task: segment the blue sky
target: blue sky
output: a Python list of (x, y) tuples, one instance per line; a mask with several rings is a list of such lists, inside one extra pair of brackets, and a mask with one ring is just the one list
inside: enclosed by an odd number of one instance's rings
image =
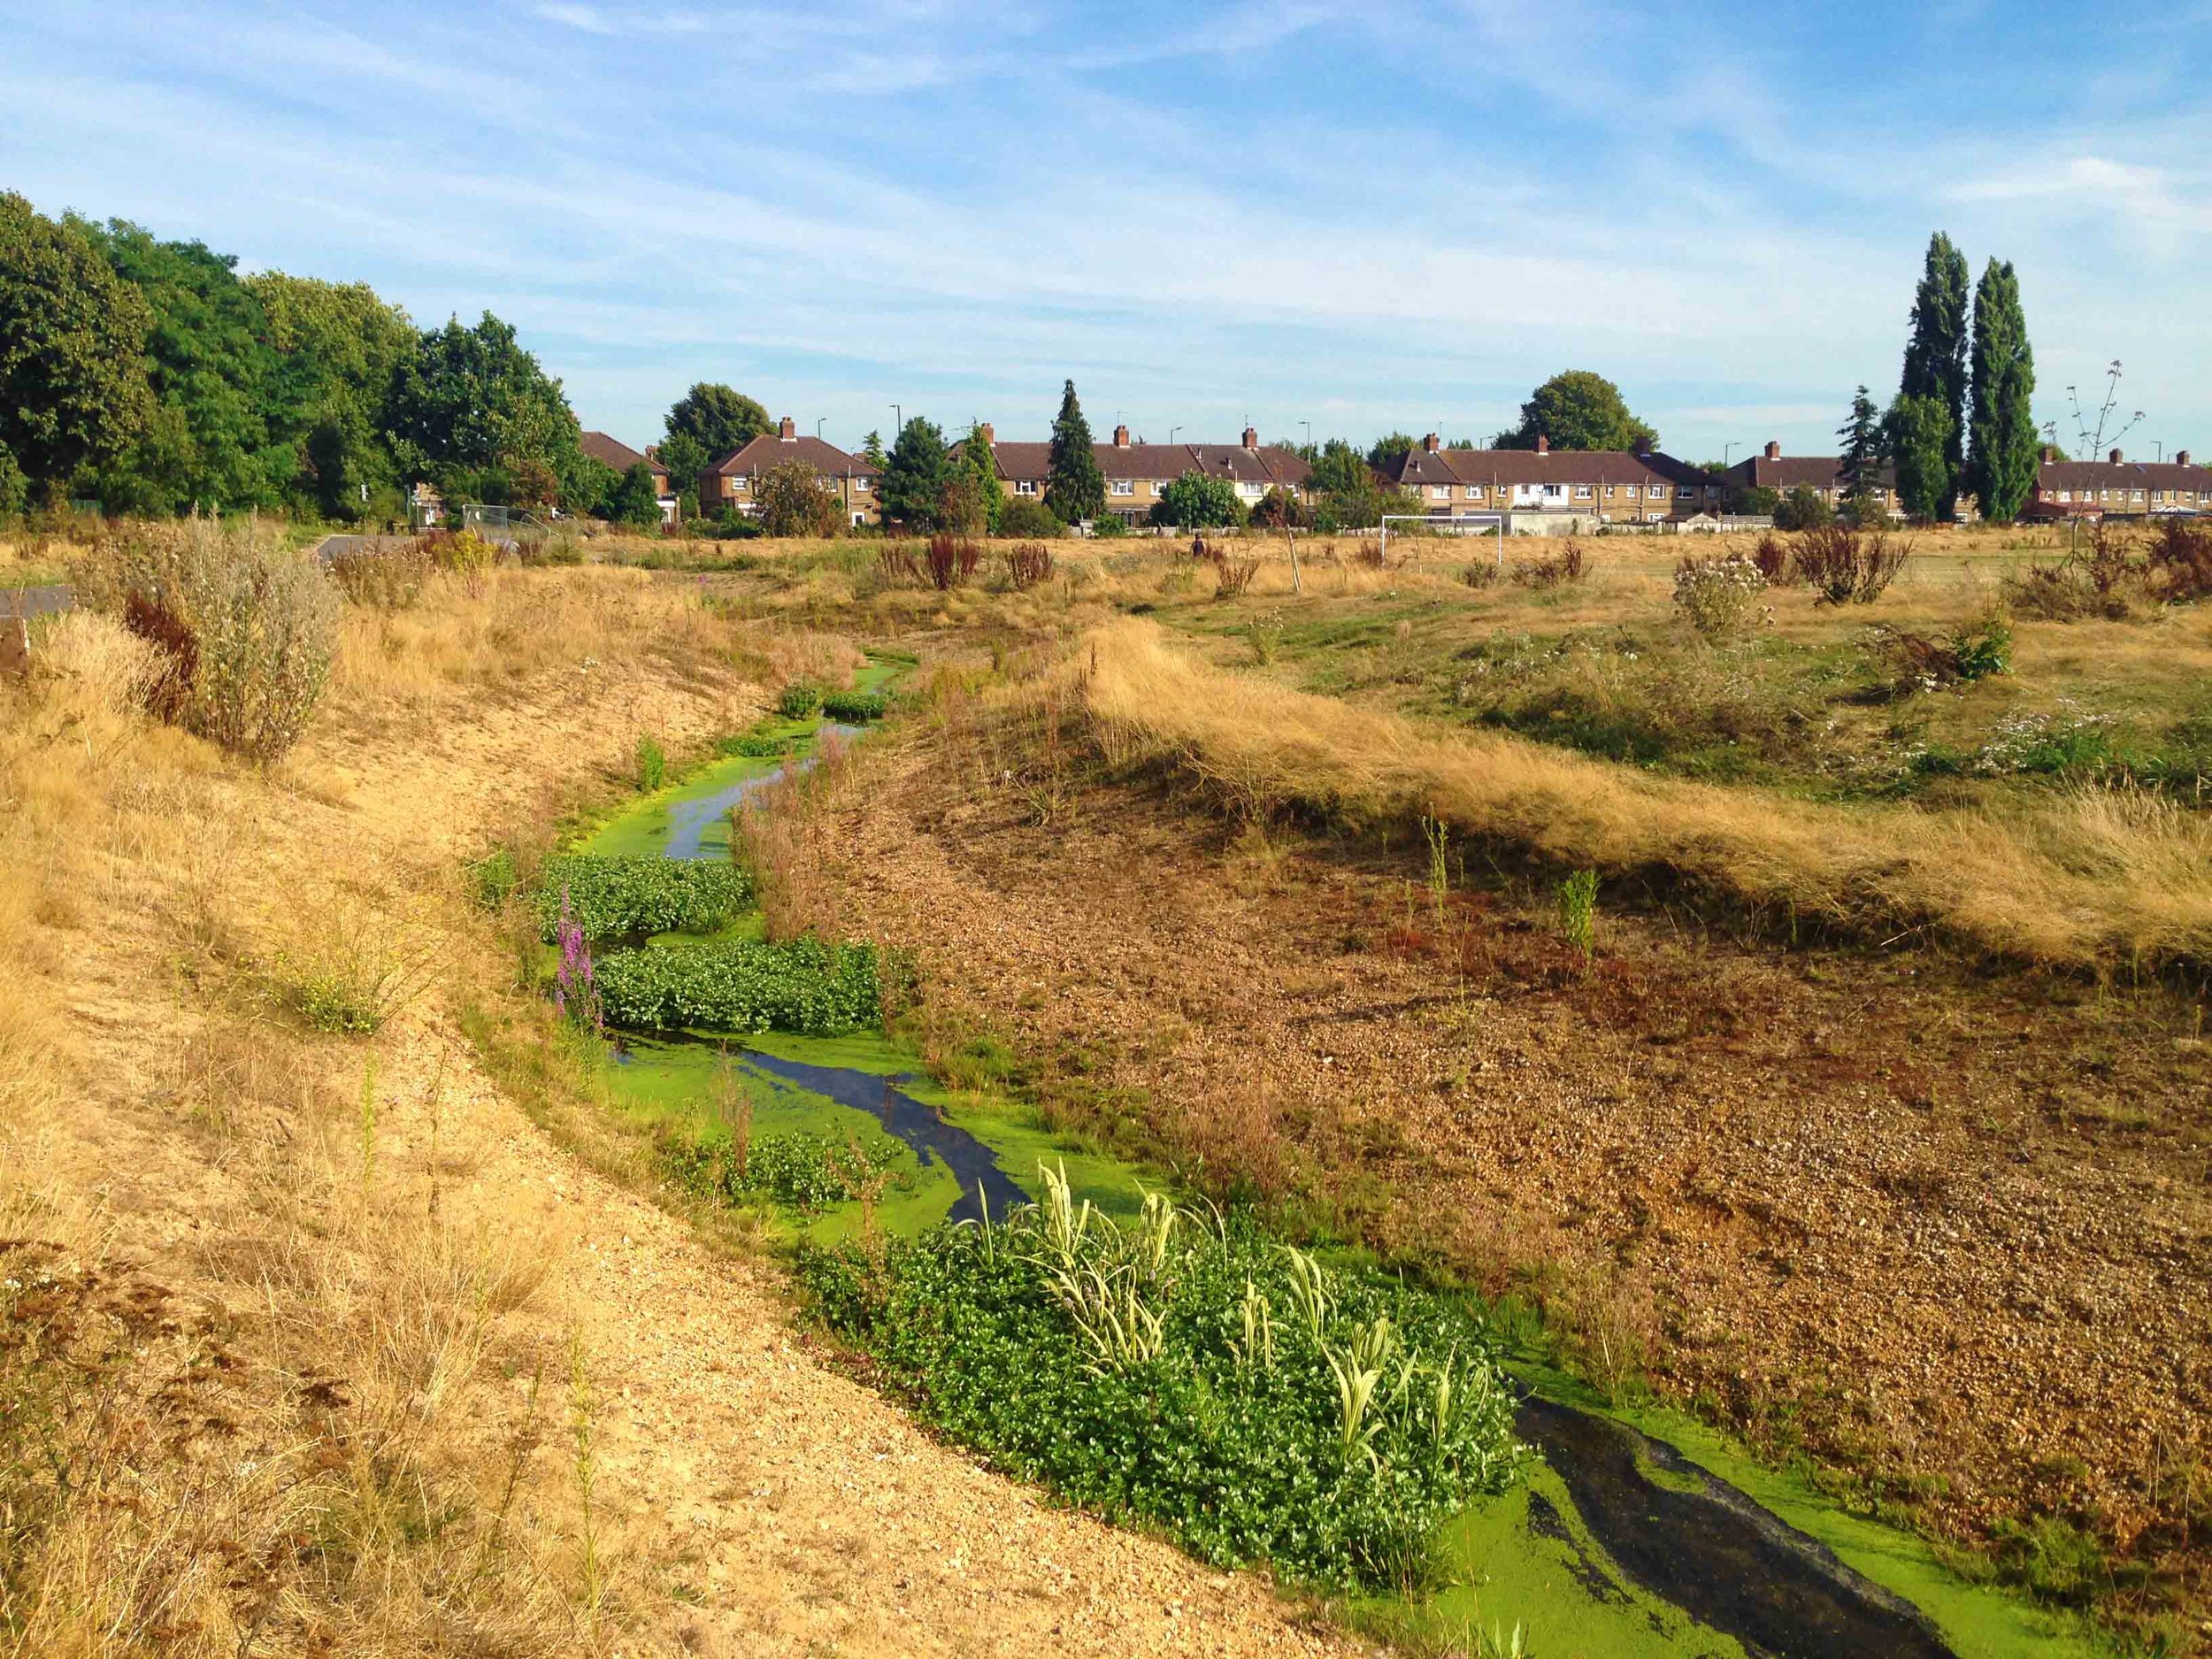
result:
[(2072, 440), (2066, 384), (2097, 402), (2107, 360), (2124, 360), (2123, 411), (2147, 411), (2128, 449), (2212, 449), (2212, 0), (2136, 8), (1947, 0), (1804, 4), (1430, 0), (1426, 4), (1041, 4), (886, 0), (849, 5), (575, 0), (485, 4), (0, 4), (0, 182), (48, 210), (119, 216), (298, 273), (368, 281), (424, 322), (497, 311), (565, 380), (584, 423), (642, 443), (689, 382), (726, 380), (848, 446), (903, 411), (1041, 437), (1069, 374), (1102, 434), (1119, 414), (1142, 436), (1222, 439), (1252, 419), (1269, 438), (1405, 430), (1487, 438), (1544, 375), (1571, 365), (1613, 377), (1674, 453), (1701, 459), (1777, 438), (1789, 452), (1826, 452), (1856, 382), (1893, 389), (1910, 292), (1931, 229), (2018, 266), (2039, 365), (2039, 411)]

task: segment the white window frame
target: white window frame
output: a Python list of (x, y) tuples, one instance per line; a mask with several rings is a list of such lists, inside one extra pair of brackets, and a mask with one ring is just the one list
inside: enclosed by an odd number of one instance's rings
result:
[(1133, 480), (1123, 479), (1111, 480), (1110, 493), (1115, 495), (1133, 495), (1135, 492), (1135, 484)]
[(1024, 496), (1034, 496), (1037, 493), (1036, 480), (1025, 479), (1016, 481), (1016, 494)]
[(1580, 484), (1574, 487), (1574, 500), (1593, 500), (1593, 487), (1586, 484)]
[(1464, 498), (1471, 501), (1484, 499), (1484, 487), (1478, 485), (1468, 485), (1464, 487)]

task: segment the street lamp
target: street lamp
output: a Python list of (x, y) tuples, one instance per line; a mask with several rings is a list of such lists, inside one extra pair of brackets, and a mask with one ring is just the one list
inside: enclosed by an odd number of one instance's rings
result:
[(1728, 441), (1724, 447), (1724, 471), (1727, 471), (1730, 462), (1730, 457), (1733, 444), (1733, 441)]
[(1171, 426), (1169, 444), (1172, 446), (1175, 441), (1176, 434), (1179, 432), (1180, 426)]
[(892, 405), (895, 412), (895, 434), (902, 428), (902, 406), (895, 403)]
[(818, 418), (818, 441), (821, 440), (822, 427), (826, 421), (826, 418)]
[(1310, 420), (1302, 420), (1300, 424), (1305, 434), (1304, 448), (1310, 452), (1312, 448), (1310, 436), (1311, 424)]

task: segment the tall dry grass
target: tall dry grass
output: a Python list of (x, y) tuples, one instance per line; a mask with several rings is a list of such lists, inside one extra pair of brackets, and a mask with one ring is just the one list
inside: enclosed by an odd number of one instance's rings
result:
[(1110, 759), (1168, 762), (1253, 813), (1289, 807), (1350, 818), (1410, 822), (1423, 813), (1559, 866), (1684, 879), (1732, 901), (1881, 936), (1924, 926), (1996, 957), (2093, 972), (2212, 962), (2212, 821), (2149, 795), (2091, 788), (2007, 812), (1925, 810), (1909, 806), (1816, 805), (1769, 794), (1663, 779), (1502, 735), (1439, 731), (1393, 714), (1366, 710), (1204, 664), (1141, 618), (1098, 628), (1069, 659), (1095, 730)]

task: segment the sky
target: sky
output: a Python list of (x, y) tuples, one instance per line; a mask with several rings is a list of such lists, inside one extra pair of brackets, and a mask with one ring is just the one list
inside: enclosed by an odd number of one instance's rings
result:
[(0, 0), (0, 190), (237, 254), (242, 266), (370, 283), (425, 325), (494, 311), (563, 379), (583, 424), (642, 445), (691, 382), (725, 380), (847, 448), (902, 415), (1041, 438), (1071, 376), (1101, 437), (1120, 419), (1149, 441), (1230, 441), (1248, 419), (1269, 441), (1430, 431), (1486, 442), (1549, 373), (1586, 367), (1613, 379), (1674, 455), (1720, 460), (1774, 439), (1789, 453), (1830, 453), (1856, 384), (1893, 393), (1912, 290), (1932, 230), (2017, 268), (2038, 366), (2037, 414), (2078, 449), (2070, 383), (2093, 430), (2110, 360), (2124, 365), (2115, 419), (2131, 456), (2212, 445), (2212, 0), (2132, 7), (1973, 0), (1728, 4), (1687, 0), (1048, 4), (955, 0), (726, 5), (710, 0), (142, 4)]

